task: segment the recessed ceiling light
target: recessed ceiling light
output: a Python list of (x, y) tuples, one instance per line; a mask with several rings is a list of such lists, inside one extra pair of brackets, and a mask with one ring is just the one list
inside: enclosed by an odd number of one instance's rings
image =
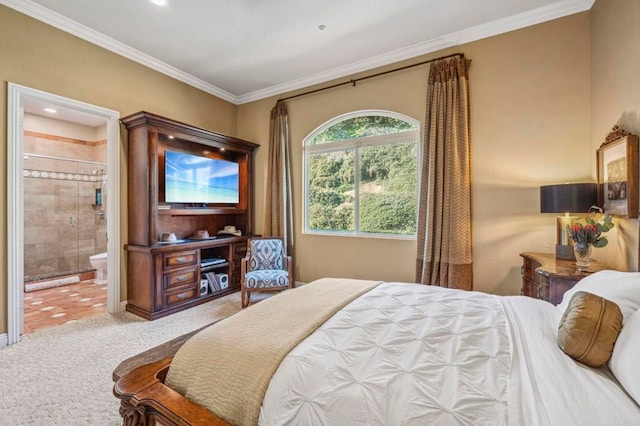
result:
[(168, 138), (170, 139), (174, 139), (174, 136), (173, 135), (169, 135)]
[(168, 4), (168, 0), (149, 0), (154, 4), (160, 6), (166, 6)]
[(57, 110), (53, 108), (47, 107), (48, 108), (44, 108), (44, 111), (48, 113), (54, 114), (57, 113)]

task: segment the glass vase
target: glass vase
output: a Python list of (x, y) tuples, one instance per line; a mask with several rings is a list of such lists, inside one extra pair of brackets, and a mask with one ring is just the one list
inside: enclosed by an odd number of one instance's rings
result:
[(591, 255), (592, 249), (592, 245), (585, 243), (574, 243), (574, 252), (576, 260), (576, 267), (578, 271), (588, 271), (590, 266)]

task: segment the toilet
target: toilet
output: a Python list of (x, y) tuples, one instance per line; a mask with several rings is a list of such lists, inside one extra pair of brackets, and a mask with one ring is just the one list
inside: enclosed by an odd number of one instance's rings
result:
[(107, 284), (107, 252), (103, 252), (90, 256), (89, 260), (91, 265), (96, 269), (96, 277), (95, 284)]

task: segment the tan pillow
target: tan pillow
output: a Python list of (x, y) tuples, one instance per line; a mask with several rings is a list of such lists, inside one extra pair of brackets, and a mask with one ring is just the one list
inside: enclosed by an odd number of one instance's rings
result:
[(560, 348), (568, 355), (578, 361), (592, 367), (599, 367), (608, 361), (612, 353), (614, 345), (622, 327), (623, 316), (618, 306), (613, 302), (591, 293), (578, 291), (572, 297), (559, 325), (557, 341)]

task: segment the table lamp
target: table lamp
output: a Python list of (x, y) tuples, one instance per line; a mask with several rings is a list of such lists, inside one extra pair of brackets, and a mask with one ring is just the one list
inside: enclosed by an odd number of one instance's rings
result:
[(567, 230), (567, 226), (574, 222), (578, 217), (569, 215), (572, 213), (588, 213), (593, 205), (597, 203), (597, 183), (569, 183), (565, 184), (540, 186), (540, 213), (564, 213), (564, 216), (557, 216), (557, 229), (556, 258), (570, 260), (575, 260), (573, 248), (573, 242)]

